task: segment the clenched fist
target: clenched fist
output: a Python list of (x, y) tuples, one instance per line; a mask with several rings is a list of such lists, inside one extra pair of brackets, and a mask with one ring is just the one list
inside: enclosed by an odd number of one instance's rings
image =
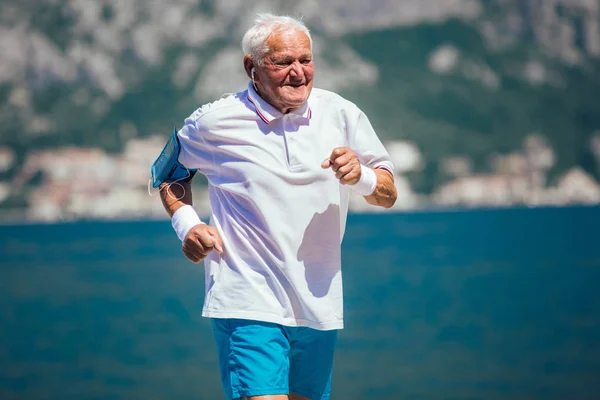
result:
[(330, 167), (335, 173), (336, 177), (340, 182), (342, 184), (349, 185), (353, 185), (357, 183), (361, 176), (361, 167), (359, 159), (352, 149), (345, 147), (339, 147), (334, 149), (329, 157), (323, 161), (321, 167), (325, 169)]
[(182, 250), (186, 257), (193, 263), (198, 263), (208, 256), (209, 253), (214, 249), (219, 253), (223, 253), (223, 242), (216, 228), (205, 224), (198, 224), (189, 231), (184, 240)]

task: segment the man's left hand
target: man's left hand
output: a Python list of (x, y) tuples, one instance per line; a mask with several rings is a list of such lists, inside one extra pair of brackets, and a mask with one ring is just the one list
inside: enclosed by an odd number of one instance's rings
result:
[(361, 176), (361, 167), (359, 159), (352, 149), (345, 147), (339, 147), (334, 149), (329, 157), (323, 161), (321, 167), (325, 169), (330, 167), (335, 173), (336, 177), (340, 182), (342, 184), (353, 185), (357, 183)]

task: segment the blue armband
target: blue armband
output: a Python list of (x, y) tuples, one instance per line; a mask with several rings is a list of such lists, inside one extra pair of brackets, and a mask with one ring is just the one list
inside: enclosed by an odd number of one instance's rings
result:
[(154, 188), (158, 188), (163, 182), (174, 181), (188, 180), (192, 178), (196, 172), (196, 170), (190, 170), (178, 161), (180, 150), (180, 145), (178, 136), (175, 128), (174, 127), (171, 137), (156, 160), (154, 162), (151, 167), (152, 185)]

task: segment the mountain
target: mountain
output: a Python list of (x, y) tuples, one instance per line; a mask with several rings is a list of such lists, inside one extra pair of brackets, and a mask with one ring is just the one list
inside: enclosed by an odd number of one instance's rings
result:
[(378, 0), (369, 2), (340, 0), (260, 1), (251, 3), (242, 1), (183, 0), (162, 2), (103, 0), (3, 1), (0, 5), (0, 144), (5, 154), (15, 154), (0, 173), (0, 183), (5, 189), (1, 207), (27, 207), (28, 193), (47, 179), (44, 175), (23, 174), (23, 167), (36, 151), (69, 147), (96, 148), (119, 155), (130, 140), (155, 136), (167, 138), (170, 131), (201, 104), (244, 87), (247, 81), (241, 66), (240, 39), (258, 10), (301, 15), (313, 32), (317, 86), (337, 91), (360, 106), (367, 114), (380, 135), (387, 142), (410, 143), (419, 152), (419, 162), (402, 170), (414, 192), (428, 196), (460, 174), (452, 166), (463, 161), (462, 175), (497, 174), (500, 157), (526, 152), (527, 143), (537, 140), (552, 151), (552, 160), (545, 168), (545, 185), (550, 185), (574, 167), (599, 180), (600, 134), (600, 0)]

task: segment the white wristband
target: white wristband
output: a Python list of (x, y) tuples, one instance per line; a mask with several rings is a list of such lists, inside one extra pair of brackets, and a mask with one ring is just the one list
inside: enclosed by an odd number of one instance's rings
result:
[(199, 224), (206, 224), (202, 222), (194, 209), (191, 205), (185, 205), (176, 210), (171, 219), (172, 225), (177, 234), (178, 238), (183, 242), (191, 228)]
[(377, 184), (377, 176), (374, 171), (374, 170), (361, 164), (361, 176), (358, 182), (353, 186), (361, 195), (366, 196), (373, 194), (376, 188)]

